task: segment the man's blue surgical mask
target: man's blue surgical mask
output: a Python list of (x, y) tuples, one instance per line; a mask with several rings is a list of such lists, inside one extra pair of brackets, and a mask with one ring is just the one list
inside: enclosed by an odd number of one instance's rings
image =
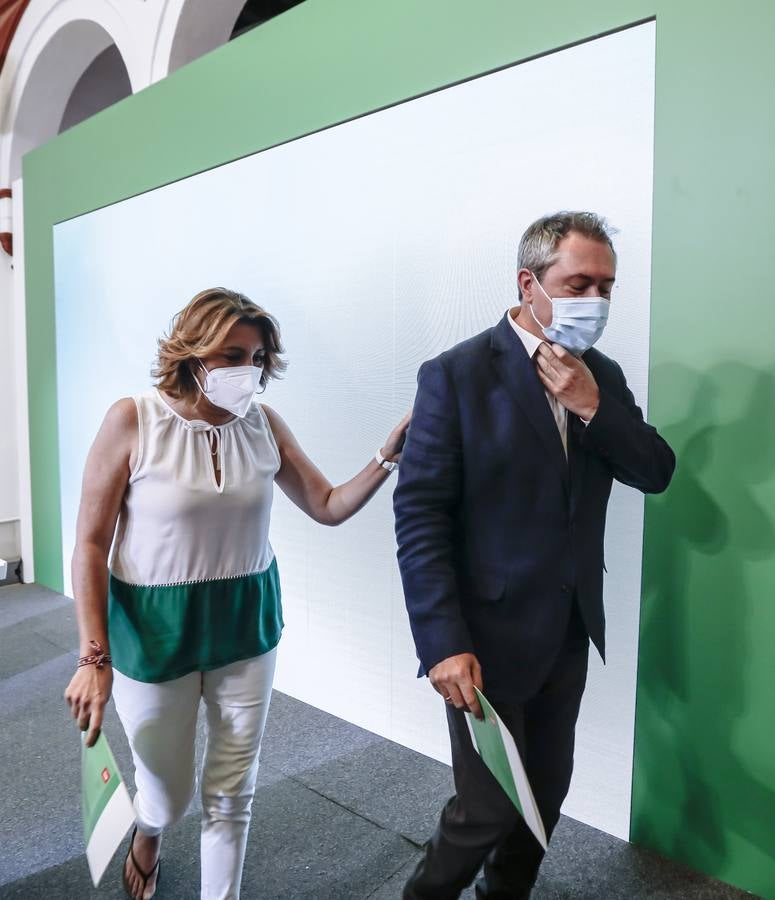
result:
[(552, 319), (550, 325), (544, 326), (536, 317), (532, 302), (530, 306), (532, 315), (548, 340), (562, 346), (576, 356), (580, 356), (592, 347), (603, 333), (609, 315), (610, 301), (602, 297), (564, 298), (550, 298), (535, 275), (531, 273), (535, 282), (552, 305)]

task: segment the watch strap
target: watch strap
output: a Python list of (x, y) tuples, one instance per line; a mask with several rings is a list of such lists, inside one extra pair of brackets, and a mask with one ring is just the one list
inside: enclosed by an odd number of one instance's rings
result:
[(379, 448), (376, 452), (374, 457), (377, 463), (388, 472), (391, 472), (398, 468), (398, 463), (385, 459), (382, 454)]

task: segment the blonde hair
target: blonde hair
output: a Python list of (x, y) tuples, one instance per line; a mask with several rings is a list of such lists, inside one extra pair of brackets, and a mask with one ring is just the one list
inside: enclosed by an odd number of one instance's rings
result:
[(239, 322), (255, 324), (261, 332), (264, 344), (264, 357), (261, 384), (263, 389), (271, 378), (279, 378), (288, 365), (281, 357), (283, 350), (278, 322), (272, 316), (241, 293), (218, 287), (201, 291), (173, 317), (170, 333), (159, 339), (156, 363), (151, 373), (158, 388), (176, 399), (192, 399), (200, 396), (193, 372), (198, 360), (209, 355), (221, 345), (232, 326)]

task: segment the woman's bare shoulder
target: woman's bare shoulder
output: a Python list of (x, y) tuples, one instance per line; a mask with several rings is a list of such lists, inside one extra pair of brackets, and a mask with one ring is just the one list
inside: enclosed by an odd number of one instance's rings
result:
[(132, 397), (124, 397), (113, 403), (106, 412), (103, 422), (103, 428), (107, 428), (113, 431), (132, 431), (136, 430), (138, 422), (138, 415), (137, 406)]
[(273, 430), (275, 429), (275, 426), (287, 428), (281, 416), (271, 407), (264, 403), (260, 403), (260, 406), (267, 418)]
[(288, 441), (294, 439), (290, 428), (277, 411), (270, 407), (265, 403), (261, 403), (260, 405), (267, 419), (273, 435), (278, 446), (284, 445)]
[(110, 406), (105, 415), (94, 441), (93, 450), (101, 456), (113, 457), (115, 455), (124, 456), (134, 452), (138, 442), (138, 413), (136, 404), (130, 396), (118, 400)]

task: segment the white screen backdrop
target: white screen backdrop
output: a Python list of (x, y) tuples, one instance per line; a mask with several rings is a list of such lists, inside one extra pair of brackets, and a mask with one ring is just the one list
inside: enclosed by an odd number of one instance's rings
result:
[[(516, 244), (526, 225), (539, 215), (565, 207), (601, 211), (618, 229), (619, 274), (610, 325), (599, 347), (620, 361), (639, 402), (645, 406), (648, 368), (653, 119), (654, 25), (648, 24), (490, 75), (286, 144), (65, 223), (55, 227), (57, 347), (63, 548), (67, 589), (82, 469), (89, 446), (107, 407), (117, 398), (146, 390), (157, 338), (178, 310), (201, 288), (222, 284), (242, 291), (278, 316), (291, 363), (285, 381), (272, 384), (264, 399), (281, 413), (311, 456), (334, 483), (348, 478), (365, 463), (412, 401), (420, 362), (494, 323), (516, 300)], [(357, 517), (336, 530), (311, 523), (278, 492), (273, 513), (272, 540), (280, 564), (286, 629), (281, 645), (278, 689), (438, 759), (449, 759), (443, 705), (425, 679), (419, 680), (395, 561), (390, 483)], [(564, 812), (623, 838), (628, 835), (641, 561), (642, 497), (623, 488), (612, 499), (607, 540), (608, 667), (593, 659), (578, 737), (576, 773)]]

